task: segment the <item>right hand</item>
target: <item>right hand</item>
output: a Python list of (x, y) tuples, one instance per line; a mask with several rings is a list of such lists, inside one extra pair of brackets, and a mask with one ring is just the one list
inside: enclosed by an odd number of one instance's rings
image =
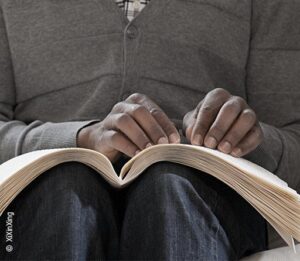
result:
[(180, 143), (180, 136), (174, 124), (162, 110), (162, 109), (146, 96), (142, 94), (135, 93), (130, 96), (124, 101), (117, 103), (112, 110), (103, 121), (86, 127), (80, 130), (78, 134), (77, 141), (78, 147), (95, 150), (107, 156), (111, 162), (115, 162), (122, 153), (130, 157), (132, 157), (142, 150), (154, 144)]

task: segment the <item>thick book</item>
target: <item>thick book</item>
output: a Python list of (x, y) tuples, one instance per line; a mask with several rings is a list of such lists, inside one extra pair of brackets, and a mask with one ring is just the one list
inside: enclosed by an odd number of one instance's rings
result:
[(282, 180), (273, 174), (261, 167), (243, 158), (236, 158), (216, 150), (209, 149), (204, 147), (184, 144), (163, 144), (149, 147), (133, 157), (124, 165), (119, 174), (116, 173), (112, 164), (106, 156), (98, 152), (92, 150), (77, 148), (53, 149), (35, 151), (18, 156), (0, 165), (0, 215), (20, 192), (37, 177), (51, 168), (61, 163), (73, 161), (80, 162), (92, 168), (102, 176), (108, 182), (113, 186), (120, 189), (134, 181), (146, 168), (155, 163), (163, 161), (167, 161), (185, 165), (199, 170), (199, 175), (204, 172), (209, 174), (226, 184), (237, 192), (255, 208), (279, 234), (289, 246), (294, 246), (294, 239), (300, 242), (300, 196)]

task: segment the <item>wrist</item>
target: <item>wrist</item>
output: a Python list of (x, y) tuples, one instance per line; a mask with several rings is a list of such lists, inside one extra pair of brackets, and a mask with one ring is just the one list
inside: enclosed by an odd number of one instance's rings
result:
[(78, 131), (77, 136), (77, 147), (82, 148), (92, 149), (91, 142), (91, 140), (92, 132), (95, 127), (94, 125), (100, 122), (93, 122), (86, 126), (85, 126)]
[(85, 127), (80, 130), (79, 131), (77, 135), (77, 147), (82, 148), (87, 148), (87, 146), (90, 134), (89, 127)]

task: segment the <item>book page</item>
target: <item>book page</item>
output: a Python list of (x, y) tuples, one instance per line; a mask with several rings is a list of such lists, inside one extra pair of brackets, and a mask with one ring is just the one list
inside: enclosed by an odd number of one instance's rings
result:
[(218, 161), (233, 166), (248, 175), (257, 180), (264, 181), (277, 187), (285, 190), (295, 195), (298, 195), (296, 191), (288, 187), (288, 184), (269, 171), (243, 158), (237, 158), (219, 151), (200, 146), (181, 144), (160, 144), (148, 148), (136, 155), (124, 165), (121, 174), (122, 180), (126, 176), (141, 170), (143, 165), (148, 165), (158, 161), (167, 161), (183, 163), (191, 162), (197, 165), (197, 158), (202, 159), (206, 158), (209, 159), (218, 159)]
[(11, 159), (0, 165), (0, 185), (15, 173), (19, 172), (21, 170), (25, 167), (40, 159), (41, 158), (55, 153), (62, 149), (52, 149), (50, 150), (42, 150), (34, 151), (29, 153), (23, 154), (17, 157)]
[(126, 186), (135, 180), (146, 168), (155, 163), (163, 161), (168, 161), (188, 166), (199, 170), (199, 176), (203, 172), (207, 173), (221, 181), (233, 189), (238, 193), (261, 213), (272, 226), (279, 232), (282, 237), (288, 244), (293, 245), (292, 237), (298, 240), (300, 239), (300, 197), (294, 189), (288, 187), (287, 183), (280, 179), (272, 173), (249, 161), (241, 158), (236, 158), (218, 151), (198, 146), (178, 144), (171, 144), (167, 145), (163, 144), (154, 146), (146, 149), (126, 163), (121, 170), (122, 186)]
[(291, 236), (300, 241), (300, 197), (295, 190), (288, 187), (287, 183), (281, 180), (273, 174), (249, 161), (240, 158), (236, 158), (218, 151), (198, 146), (183, 144), (162, 144), (150, 147), (144, 150), (127, 162), (123, 167), (119, 177), (115, 172), (112, 164), (106, 156), (95, 151), (77, 148), (61, 149), (55, 149), (31, 152), (15, 158), (5, 163), (0, 166), (0, 213), (3, 213), (4, 210), (15, 197), (19, 193), (38, 176), (50, 168), (64, 162), (76, 161), (84, 164), (96, 170), (108, 183), (117, 188), (121, 188), (128, 185), (136, 179), (146, 168), (155, 163), (162, 161), (168, 161), (188, 166), (200, 170), (199, 173), (205, 172), (220, 180), (236, 191), (258, 210), (274, 227), (289, 244)]
[(199, 150), (205, 151), (207, 153), (211, 155), (219, 158), (227, 162), (228, 163), (237, 167), (244, 172), (249, 173), (251, 173), (251, 175), (255, 176), (260, 179), (262, 178), (270, 182), (279, 186), (289, 187), (288, 186), (288, 184), (284, 181), (279, 178), (275, 175), (267, 170), (253, 163), (252, 162), (242, 158), (237, 158), (227, 154), (221, 152), (217, 150), (213, 150), (205, 147), (193, 146), (194, 147)]
[(14, 158), (0, 165), (0, 216), (6, 208), (19, 193), (36, 178), (51, 168), (62, 163), (75, 161), (82, 163), (94, 169), (98, 173), (111, 185), (118, 188), (120, 187), (120, 179), (115, 172), (113, 167), (108, 158), (104, 155), (95, 151), (78, 148), (68, 148), (64, 149), (54, 149), (35, 151), (24, 154)]

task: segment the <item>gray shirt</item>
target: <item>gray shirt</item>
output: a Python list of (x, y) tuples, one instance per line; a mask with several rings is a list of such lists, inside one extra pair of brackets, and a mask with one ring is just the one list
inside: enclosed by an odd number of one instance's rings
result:
[(160, 105), (180, 129), (184, 114), (195, 107), (206, 93), (217, 87), (224, 88), (233, 94), (243, 97), (256, 112), (263, 128), (265, 140), (248, 158), (274, 172), (293, 187), (300, 186), (300, 18), (300, 1), (286, 0), (154, 0), (130, 22), (112, 0), (87, 0), (65, 1), (35, 0), (22, 1), (16, 0), (0, 0), (0, 163), (22, 153), (39, 149), (76, 146), (77, 131), (92, 120), (101, 120), (108, 114), (114, 104), (135, 92), (145, 93)]

